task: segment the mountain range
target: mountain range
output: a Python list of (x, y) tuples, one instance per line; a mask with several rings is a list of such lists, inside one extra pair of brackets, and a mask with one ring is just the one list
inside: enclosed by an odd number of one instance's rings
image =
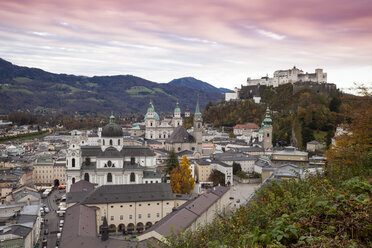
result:
[(216, 102), (222, 100), (227, 89), (219, 89), (205, 82), (190, 77), (177, 79), (165, 84), (157, 83), (131, 75), (97, 76), (92, 77), (50, 73), (40, 69), (18, 66), (0, 58), (0, 114), (5, 114), (17, 111), (27, 111), (37, 113), (53, 112), (62, 113), (107, 113), (111, 112), (120, 113), (145, 113), (151, 98), (158, 113), (172, 113), (177, 101), (179, 101), (182, 112), (188, 107), (192, 113), (196, 105), (197, 94), (199, 96), (201, 109), (209, 102)]

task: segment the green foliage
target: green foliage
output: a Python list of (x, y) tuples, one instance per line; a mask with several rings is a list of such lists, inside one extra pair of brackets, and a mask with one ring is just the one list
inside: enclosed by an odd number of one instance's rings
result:
[[(351, 134), (345, 136), (336, 143), (338, 144), (327, 153), (327, 163), (324, 174), (310, 174), (305, 178), (292, 179), (280, 181), (273, 181), (262, 186), (251, 201), (228, 216), (217, 217), (214, 222), (193, 232), (188, 231), (176, 236), (168, 237), (168, 241), (163, 247), (372, 247), (372, 226), (371, 222), (372, 206), (372, 138), (370, 126), (372, 116), (370, 111), (372, 102), (371, 98), (367, 98), (361, 108), (354, 111), (354, 115), (349, 118), (353, 120), (350, 126)], [(302, 123), (298, 119), (300, 128)], [(306, 102), (306, 98), (302, 99)]]
[(225, 185), (225, 175), (221, 172), (215, 169), (214, 168), (211, 172), (209, 177), (208, 180), (209, 181), (213, 182), (214, 187), (215, 186), (220, 184), (221, 185)]
[(234, 161), (232, 165), (233, 167), (233, 175), (234, 175), (238, 174), (236, 173), (242, 170), (241, 165), (240, 163), (235, 162)]
[(173, 148), (168, 155), (168, 157), (166, 165), (166, 173), (168, 174), (172, 173), (170, 172), (179, 165), (178, 157), (175, 151), (174, 150)]

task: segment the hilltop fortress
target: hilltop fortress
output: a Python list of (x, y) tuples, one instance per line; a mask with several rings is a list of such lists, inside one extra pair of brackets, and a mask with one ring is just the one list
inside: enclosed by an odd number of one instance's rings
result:
[(294, 66), (292, 69), (284, 70), (276, 70), (272, 79), (267, 76), (260, 79), (255, 79), (247, 78), (247, 86), (260, 85), (270, 86), (277, 87), (280, 85), (289, 83), (304, 82), (327, 83), (327, 73), (323, 73), (323, 69), (316, 69), (314, 73), (310, 73), (306, 72), (306, 73), (299, 69)]
[(225, 101), (244, 99), (253, 99), (256, 103), (260, 102), (261, 95), (266, 87), (278, 87), (278, 86), (290, 83), (293, 85), (293, 94), (295, 94), (299, 91), (303, 89), (310, 89), (317, 93), (321, 93), (328, 96), (337, 93), (337, 89), (335, 84), (327, 83), (327, 73), (323, 72), (323, 69), (315, 69), (315, 73), (305, 73), (300, 69), (299, 69), (294, 66), (292, 69), (284, 70), (279, 70), (275, 71), (272, 78), (265, 76), (258, 79), (252, 79), (248, 77), (246, 85), (242, 85), (241, 89), (235, 88), (235, 92), (227, 93), (225, 95)]

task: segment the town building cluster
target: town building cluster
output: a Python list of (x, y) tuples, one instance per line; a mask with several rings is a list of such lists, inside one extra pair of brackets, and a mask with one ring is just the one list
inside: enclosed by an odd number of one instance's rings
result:
[[(178, 233), (182, 230), (196, 230), (198, 226), (210, 223), (214, 217), (227, 209), (231, 212), (241, 204), (245, 204), (250, 199), (234, 199), (245, 192), (233, 193), (241, 188), (236, 184), (257, 185), (272, 180), (282, 180), (291, 178), (304, 177), (307, 171), (321, 170), (325, 158), (315, 153), (323, 147), (321, 143), (314, 141), (308, 143), (308, 152), (300, 151), (294, 147), (280, 147), (272, 145), (273, 127), (272, 113), (268, 107), (261, 123), (240, 123), (233, 127), (233, 137), (226, 132), (203, 125), (203, 121), (198, 99), (193, 117), (193, 126), (187, 130), (183, 125), (186, 119), (191, 117), (189, 109), (182, 114), (180, 104), (176, 104), (172, 117), (161, 117), (156, 113), (154, 104), (150, 101), (148, 109), (142, 122), (121, 126), (112, 114), (108, 123), (94, 130), (72, 130), (67, 133), (56, 132), (42, 139), (0, 143), (0, 191), (1, 195), (0, 215), (3, 221), (0, 227), (0, 234), (3, 244), (17, 242), (19, 246), (32, 247), (37, 243), (55, 242), (62, 247), (131, 247), (139, 245), (145, 247), (152, 242), (159, 242), (170, 233), (172, 227), (174, 232)], [(174, 194), (169, 183), (169, 174), (165, 173), (165, 165), (170, 151), (175, 151), (180, 162), (184, 155), (189, 159), (191, 172), (197, 183), (191, 194)], [(220, 186), (212, 185), (212, 176), (215, 172), (224, 175)], [(49, 228), (56, 236), (54, 241), (47, 240)], [(134, 241), (133, 235), (140, 235)], [(238, 165), (239, 174), (235, 171)]]

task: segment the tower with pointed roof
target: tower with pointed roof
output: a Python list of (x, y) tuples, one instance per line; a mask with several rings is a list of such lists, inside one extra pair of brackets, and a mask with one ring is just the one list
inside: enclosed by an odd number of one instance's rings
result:
[(194, 117), (194, 127), (193, 125), (194, 131), (194, 135), (196, 143), (196, 152), (198, 152), (201, 156), (202, 152), (202, 121), (203, 123), (202, 117), (202, 113), (200, 112), (199, 101), (199, 94), (197, 98), (197, 103), (195, 112)]
[(272, 124), (272, 120), (270, 115), (270, 111), (269, 107), (267, 107), (265, 117), (263, 121), (262, 120), (261, 128), (263, 131), (263, 146), (265, 150), (270, 150), (273, 148), (272, 141), (272, 133), (273, 129)]
[(179, 106), (179, 102), (177, 100), (176, 106), (174, 110), (174, 114), (172, 119), (172, 123), (174, 127), (182, 126), (183, 123), (181, 115), (181, 110)]

